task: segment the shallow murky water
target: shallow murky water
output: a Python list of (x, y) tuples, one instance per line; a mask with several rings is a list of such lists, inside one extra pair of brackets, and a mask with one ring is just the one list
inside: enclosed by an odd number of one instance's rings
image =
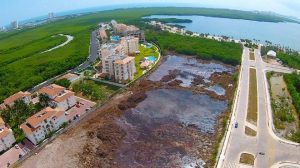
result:
[[(139, 103), (137, 107), (126, 111), (122, 117), (116, 121), (127, 133), (127, 135), (117, 154), (116, 160), (125, 167), (146, 167), (150, 165), (154, 167), (194, 167), (202, 162), (199, 158), (198, 150), (199, 146), (202, 142), (196, 137), (209, 133), (213, 133), (217, 118), (220, 114), (226, 110), (227, 106), (227, 102), (213, 99), (206, 95), (193, 94), (191, 91), (170, 89), (159, 89), (146, 92), (147, 97), (143, 102)], [(190, 129), (195, 130), (192, 134)]]
[(218, 95), (221, 96), (226, 94), (226, 90), (222, 87), (219, 85), (214, 85), (209, 87), (206, 89), (214, 92)]
[(209, 78), (213, 73), (218, 72), (231, 72), (234, 70), (232, 69), (224, 66), (220, 64), (213, 63), (209, 63), (207, 64), (199, 62), (198, 59), (179, 56), (168, 56), (166, 61), (154, 72), (149, 76), (149, 79), (153, 81), (159, 81), (165, 76), (169, 74), (169, 71), (176, 70), (180, 70), (180, 74), (175, 78), (183, 82), (180, 86), (187, 87), (191, 86), (191, 84), (195, 76), (200, 76), (204, 77), (205, 82), (209, 82)]

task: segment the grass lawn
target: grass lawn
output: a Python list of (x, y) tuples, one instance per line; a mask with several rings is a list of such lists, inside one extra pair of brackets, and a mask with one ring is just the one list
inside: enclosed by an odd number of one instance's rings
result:
[(245, 129), (245, 134), (249, 136), (256, 136), (257, 132), (256, 134), (256, 131), (246, 126)]
[(140, 68), (140, 64), (139, 62), (145, 57), (150, 56), (154, 56), (157, 60), (158, 58), (159, 53), (157, 51), (156, 53), (156, 48), (154, 47), (150, 48), (146, 48), (142, 46), (139, 47), (140, 53), (140, 54), (136, 56), (135, 57), (135, 61), (136, 71), (137, 71), (134, 77), (134, 79), (136, 79), (141, 76), (143, 75), (143, 71), (145, 70)]
[(257, 123), (257, 110), (258, 112), (257, 105), (257, 84), (256, 69), (250, 68), (249, 88), (248, 105), (247, 117), (247, 121), (256, 125)]
[(250, 60), (254, 60), (253, 61), (255, 60), (254, 52), (250, 51)]
[(244, 153), (242, 153), (240, 157), (240, 163), (251, 165), (254, 165), (255, 158), (254, 157), (252, 154)]
[(105, 84), (91, 80), (85, 80), (85, 79), (75, 83), (71, 86), (76, 95), (77, 96), (94, 101), (98, 103), (101, 103), (109, 99), (111, 95), (113, 95), (119, 88), (119, 87), (111, 85)]

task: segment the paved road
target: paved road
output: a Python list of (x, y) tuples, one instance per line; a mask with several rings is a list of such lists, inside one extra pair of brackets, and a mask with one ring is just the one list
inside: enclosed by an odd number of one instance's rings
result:
[(94, 31), (91, 33), (90, 46), (90, 51), (88, 58), (87, 56), (87, 60), (75, 68), (67, 71), (64, 73), (47, 80), (40, 84), (29, 90), (29, 92), (34, 92), (45, 86), (46, 86), (54, 82), (55, 80), (64, 75), (67, 73), (73, 73), (81, 69), (84, 69), (91, 65), (91, 64), (95, 62), (98, 57), (98, 49), (99, 43), (97, 38), (96, 31)]
[[(288, 144), (278, 138), (272, 130), (271, 117), (267, 85), (267, 81), (265, 71), (268, 70), (291, 73), (293, 70), (267, 64), (262, 61), (259, 50), (255, 50), (255, 61), (249, 61), (249, 49), (245, 48), (243, 52), (241, 71), (235, 106), (234, 108), (233, 115), (227, 136), (228, 137), (222, 150), (218, 167), (234, 167), (246, 167), (240, 164), (239, 163), (240, 154), (244, 152), (253, 154), (256, 158), (254, 167), (261, 168), (268, 168), (277, 163), (285, 161), (296, 162), (300, 162), (300, 145), (294, 145)], [(249, 81), (249, 68), (255, 68), (257, 72), (258, 100), (258, 121), (256, 126), (246, 121), (248, 101)], [(246, 125), (257, 131), (257, 136), (253, 137), (247, 136), (244, 131)], [(238, 128), (234, 128), (233, 125), (236, 120), (239, 124)], [(265, 153), (265, 155), (260, 155), (259, 152)]]
[(44, 53), (49, 52), (53, 50), (57, 49), (66, 45), (71, 42), (74, 38), (73, 36), (69, 35), (59, 34), (59, 36), (63, 36), (67, 37), (67, 40), (63, 43), (52, 48), (42, 52), (40, 53)]

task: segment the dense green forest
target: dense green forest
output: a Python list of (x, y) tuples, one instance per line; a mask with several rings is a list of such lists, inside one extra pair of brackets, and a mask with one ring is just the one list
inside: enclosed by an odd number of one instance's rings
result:
[(299, 69), (300, 69), (300, 55), (295, 55), (283, 53), (284, 52), (281, 52), (277, 53), (277, 56), (283, 63), (284, 64), (292, 68)]
[[(120, 22), (139, 25), (143, 29), (144, 25), (141, 18), (145, 16), (154, 15), (197, 15), (238, 19), (275, 22), (292, 21), (284, 18), (260, 13), (234, 10), (201, 8), (185, 8), (166, 7), (162, 8), (143, 8), (121, 9), (108, 11), (104, 11), (96, 13), (83, 15), (79, 17), (71, 18), (60, 20), (46, 24), (37, 27), (20, 30), (16, 30), (0, 34), (0, 101), (18, 91), (28, 89), (54, 76), (62, 73), (82, 63), (88, 55), (89, 48), (90, 32), (97, 27), (98, 22), (109, 21), (114, 19)], [(160, 42), (164, 50), (169, 49), (173, 49), (181, 53), (198, 55), (206, 59), (216, 59), (233, 64), (238, 64), (240, 58), (238, 58), (239, 52), (236, 45), (229, 43), (220, 43), (188, 37), (166, 34), (166, 38), (154, 37), (163, 35), (158, 33), (149, 33), (149, 39)], [(51, 37), (58, 34), (68, 34), (74, 36), (74, 40), (65, 46), (49, 52), (41, 54), (40, 52), (48, 49), (64, 40), (62, 37), (57, 36), (54, 38)], [(173, 37), (179, 41), (175, 42), (182, 45), (177, 45), (167, 42), (167, 39), (174, 42)], [(200, 44), (207, 47), (191, 47), (195, 44), (198, 45)], [(187, 40), (185, 43), (183, 40)]]
[[(288, 90), (291, 95), (293, 103), (297, 111), (298, 115), (299, 118), (300, 116), (300, 75), (299, 75), (295, 73), (291, 74), (284, 74), (284, 79), (287, 85)], [(291, 137), (292, 140), (297, 142), (300, 143), (300, 130), (296, 131)]]
[(234, 65), (238, 65), (241, 60), (242, 50), (240, 45), (232, 42), (219, 42), (214, 40), (202, 38), (186, 36), (183, 36), (166, 32), (162, 32), (148, 31), (146, 34), (148, 40), (151, 40), (159, 45), (163, 53), (167, 51), (172, 51), (176, 52), (180, 54), (193, 55), (197, 55), (200, 59), (212, 60), (212, 59), (221, 61), (228, 64)]
[(292, 74), (285, 74), (284, 77), (285, 82), (287, 83), (288, 89), (292, 97), (293, 103), (299, 115), (300, 115), (300, 75), (294, 73)]

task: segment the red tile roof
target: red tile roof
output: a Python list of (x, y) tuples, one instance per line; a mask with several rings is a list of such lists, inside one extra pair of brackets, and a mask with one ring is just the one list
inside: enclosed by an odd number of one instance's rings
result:
[(32, 95), (28, 92), (24, 92), (20, 91), (21, 92), (16, 93), (13, 95), (4, 100), (4, 104), (9, 105), (13, 103), (17, 100), (22, 99), (20, 98), (26, 97)]
[(0, 130), (0, 138), (3, 138), (10, 134), (10, 130), (6, 127), (4, 129)]
[(41, 93), (46, 94), (50, 96), (54, 96), (65, 90), (65, 88), (61, 86), (54, 84), (52, 84), (50, 85), (42, 88), (37, 92)]
[(35, 128), (42, 122), (46, 119), (50, 118), (54, 116), (58, 117), (62, 115), (63, 113), (64, 115), (64, 112), (58, 109), (54, 109), (49, 107), (47, 107), (44, 109), (32, 116), (27, 119), (26, 118), (26, 122), (30, 124), (31, 126)]
[(55, 97), (54, 100), (54, 101), (60, 103), (58, 102), (62, 102), (69, 98), (69, 97), (74, 96), (74, 92), (69, 91), (65, 91), (66, 93), (60, 96)]

